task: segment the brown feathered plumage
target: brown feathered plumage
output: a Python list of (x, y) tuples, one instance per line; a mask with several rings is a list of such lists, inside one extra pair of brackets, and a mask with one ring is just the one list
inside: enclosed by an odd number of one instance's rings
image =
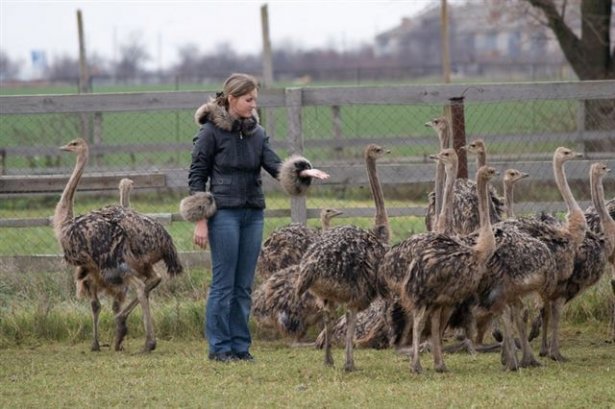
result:
[[(117, 331), (115, 342), (115, 350), (122, 350), (122, 342), (126, 334), (126, 319), (137, 303), (141, 304), (146, 332), (144, 351), (152, 351), (156, 345), (148, 298), (150, 291), (162, 281), (153, 268), (154, 263), (162, 260), (166, 265), (168, 273), (172, 276), (179, 274), (183, 269), (171, 237), (160, 223), (131, 209), (120, 206), (108, 206), (77, 217), (73, 217), (73, 208), (74, 194), (88, 158), (88, 146), (84, 139), (77, 139), (62, 147), (63, 150), (74, 152), (78, 155), (75, 168), (56, 207), (53, 220), (54, 232), (63, 250), (65, 259), (68, 264), (78, 267), (77, 275), (83, 279), (87, 276), (88, 284), (101, 288), (130, 286), (136, 290), (138, 300), (133, 301), (116, 314)], [(98, 339), (94, 338), (92, 349), (98, 349)], [(98, 288), (89, 288), (92, 294), (98, 293)]]

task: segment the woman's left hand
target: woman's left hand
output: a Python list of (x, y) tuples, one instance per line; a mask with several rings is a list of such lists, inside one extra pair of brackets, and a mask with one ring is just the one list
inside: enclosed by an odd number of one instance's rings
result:
[(307, 169), (300, 172), (299, 176), (304, 177), (309, 177), (318, 179), (323, 180), (328, 179), (330, 175), (318, 169)]

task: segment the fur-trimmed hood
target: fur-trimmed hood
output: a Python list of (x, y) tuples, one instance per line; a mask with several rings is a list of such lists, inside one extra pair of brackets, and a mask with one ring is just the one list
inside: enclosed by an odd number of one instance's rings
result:
[(243, 118), (239, 119), (233, 118), (225, 108), (226, 107), (220, 105), (214, 100), (209, 100), (211, 101), (202, 105), (197, 109), (194, 115), (195, 122), (199, 125), (203, 125), (207, 122), (210, 122), (217, 127), (223, 130), (231, 132), (241, 131), (245, 135), (249, 135), (255, 132), (259, 122), (257, 111), (253, 110), (251, 118)]

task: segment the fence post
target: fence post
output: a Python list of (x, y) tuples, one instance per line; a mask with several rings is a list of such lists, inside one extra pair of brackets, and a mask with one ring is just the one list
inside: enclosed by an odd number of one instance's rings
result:
[(331, 107), (332, 111), (332, 123), (333, 127), (334, 139), (336, 143), (334, 149), (335, 153), (335, 157), (339, 160), (342, 156), (343, 147), (342, 128), (341, 114), (341, 110), (339, 105), (334, 105)]
[[(288, 136), (289, 154), (297, 154), (302, 155), (304, 150), (303, 136), (302, 131), (302, 88), (287, 88), (285, 91), (285, 104), (288, 116)], [(290, 205), (291, 215), (291, 221), (294, 223), (300, 223), (305, 225), (307, 220), (306, 196), (292, 196)]]
[(458, 156), (459, 160), (457, 178), (461, 178), (468, 179), (468, 174), (467, 155), (465, 149), (461, 149), (459, 148), (466, 146), (464, 109), (464, 97), (455, 97), (449, 99), (450, 103), (451, 118), (452, 126), (453, 146)]

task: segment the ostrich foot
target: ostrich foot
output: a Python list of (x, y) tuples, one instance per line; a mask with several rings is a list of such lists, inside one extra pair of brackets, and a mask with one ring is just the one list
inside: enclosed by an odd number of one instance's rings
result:
[(540, 334), (541, 329), (542, 321), (541, 317), (539, 315), (532, 323), (529, 335), (528, 336), (528, 341), (532, 342), (531, 341), (539, 336)]
[(123, 349), (122, 343), (124, 339), (128, 332), (126, 323), (126, 319), (121, 317), (116, 317), (116, 334), (114, 346), (115, 351), (122, 351)]
[(90, 350), (93, 352), (99, 352), (100, 350), (100, 346), (98, 340), (93, 340)]
[(501, 344), (499, 343), (495, 343), (493, 344), (485, 344), (476, 346), (476, 351), (482, 353), (499, 352), (501, 349)]
[(147, 340), (142, 350), (143, 353), (147, 353), (152, 351), (155, 350), (156, 346), (156, 340)]
[(334, 366), (334, 362), (332, 358), (330, 357), (325, 357), (325, 358), (324, 362), (325, 366), (332, 367)]
[(421, 374), (423, 371), (423, 369), (420, 363), (421, 362), (419, 362), (411, 364), (411, 368), (412, 372), (416, 374)]
[(550, 353), (549, 356), (552, 360), (559, 362), (568, 362), (569, 360), (569, 359), (565, 357), (559, 352), (554, 352), (556, 353)]
[(445, 373), (449, 372), (449, 371), (445, 364), (440, 364), (442, 365), (436, 365), (434, 369), (435, 369), (435, 372), (440, 373)]
[(520, 364), (520, 366), (524, 368), (531, 367), (539, 367), (543, 365), (533, 357), (528, 357), (530, 358), (523, 358)]
[(356, 368), (352, 362), (348, 363), (345, 363), (344, 367), (344, 371), (347, 372), (351, 372), (356, 370)]

